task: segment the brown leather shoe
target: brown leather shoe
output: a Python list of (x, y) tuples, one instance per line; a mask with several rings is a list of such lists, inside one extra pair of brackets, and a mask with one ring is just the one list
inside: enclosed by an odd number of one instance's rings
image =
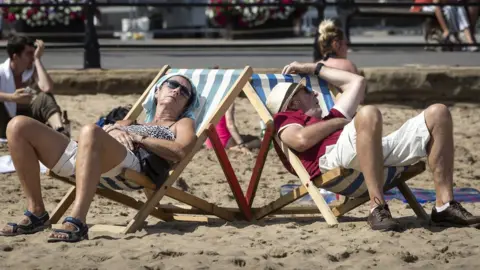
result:
[(387, 231), (398, 231), (400, 228), (400, 223), (392, 217), (391, 213), (387, 204), (380, 204), (369, 214), (367, 222), (370, 226), (372, 230)]
[(431, 213), (431, 224), (436, 226), (457, 227), (463, 227), (478, 224), (480, 224), (480, 217), (474, 216), (463, 207), (459, 202), (455, 201), (451, 201), (449, 207), (442, 212), (438, 212), (434, 206)]

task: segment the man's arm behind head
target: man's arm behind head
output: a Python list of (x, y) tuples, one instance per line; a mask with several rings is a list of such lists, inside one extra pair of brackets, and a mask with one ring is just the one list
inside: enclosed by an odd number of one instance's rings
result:
[(328, 62), (329, 66), (325, 63), (326, 66), (322, 69), (319, 75), (321, 78), (341, 89), (342, 93), (339, 98), (336, 99), (335, 103), (335, 107), (340, 111), (348, 118), (350, 118), (354, 116), (358, 107), (364, 101), (366, 86), (366, 79), (362, 76), (358, 75), (358, 71), (354, 64), (350, 61), (345, 59), (331, 59), (334, 60), (341, 60)]

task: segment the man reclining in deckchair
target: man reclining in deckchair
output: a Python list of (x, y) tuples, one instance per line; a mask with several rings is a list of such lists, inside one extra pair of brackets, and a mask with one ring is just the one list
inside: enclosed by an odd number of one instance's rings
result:
[(338, 167), (354, 169), (363, 173), (370, 198), (371, 211), (368, 217), (368, 223), (373, 230), (399, 230), (399, 224), (391, 215), (389, 208), (384, 199), (383, 189), (384, 181), (384, 166), (404, 166), (413, 164), (428, 155), (428, 163), (432, 170), (437, 195), (436, 206), (432, 208), (431, 222), (449, 226), (465, 226), (476, 219), (454, 199), (452, 187), (453, 177), (453, 132), (451, 115), (446, 106), (439, 104), (432, 105), (417, 116), (410, 119), (396, 131), (386, 137), (382, 137), (382, 115), (375, 106), (364, 106), (356, 113), (357, 108), (364, 98), (366, 82), (364, 78), (355, 74), (325, 66), (322, 62), (306, 64), (294, 62), (284, 68), (283, 73), (314, 74), (339, 88), (342, 93), (327, 116), (322, 118), (322, 112), (317, 99), (317, 92), (307, 89), (304, 83), (278, 83), (267, 98), (267, 107), (274, 117), (274, 124), (280, 138), (287, 146), (295, 150), (312, 179), (329, 170)]
[(52, 242), (60, 241), (73, 242), (88, 239), (88, 228), (86, 224), (87, 213), (96, 191), (101, 176), (113, 178), (121, 174), (124, 168), (142, 171), (141, 161), (149, 154), (161, 158), (160, 164), (176, 162), (182, 159), (195, 142), (194, 110), (199, 106), (199, 100), (194, 86), (190, 80), (182, 75), (170, 74), (163, 77), (152, 89), (143, 104), (146, 115), (145, 124), (139, 124), (126, 121), (114, 126), (105, 126), (103, 130), (95, 125), (88, 125), (82, 128), (78, 143), (50, 129), (33, 119), (20, 116), (16, 117), (9, 122), (7, 130), (9, 150), (27, 199), (27, 208), (24, 219), (17, 224), (9, 223), (0, 231), (0, 235), (7, 236), (35, 233), (46, 228), (49, 217), (44, 205), (41, 193), (39, 171), (39, 160), (59, 176), (67, 177), (76, 176), (76, 196), (70, 216), (63, 221), (63, 230), (54, 230), (47, 241)]

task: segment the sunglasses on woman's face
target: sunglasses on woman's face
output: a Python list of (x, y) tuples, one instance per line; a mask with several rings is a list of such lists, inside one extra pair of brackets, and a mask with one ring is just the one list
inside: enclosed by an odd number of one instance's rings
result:
[(180, 92), (184, 97), (189, 98), (191, 95), (190, 90), (185, 86), (181, 84), (177, 81), (173, 80), (167, 80), (166, 83), (167, 83), (167, 87), (172, 90), (179, 88), (180, 88)]

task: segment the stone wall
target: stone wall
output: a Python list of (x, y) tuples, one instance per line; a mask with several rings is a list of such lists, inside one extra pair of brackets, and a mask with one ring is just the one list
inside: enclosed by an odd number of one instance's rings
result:
[[(480, 102), (480, 67), (394, 67), (390, 68), (365, 68), (360, 70), (368, 82), (368, 93), (366, 102), (382, 102), (427, 101)], [(105, 93), (118, 95), (142, 93), (159, 71), (145, 68), (144, 70), (55, 70), (49, 71), (55, 83), (55, 93), (69, 95)], [(280, 69), (273, 68), (271, 69), (253, 69), (257, 73), (280, 73)]]

